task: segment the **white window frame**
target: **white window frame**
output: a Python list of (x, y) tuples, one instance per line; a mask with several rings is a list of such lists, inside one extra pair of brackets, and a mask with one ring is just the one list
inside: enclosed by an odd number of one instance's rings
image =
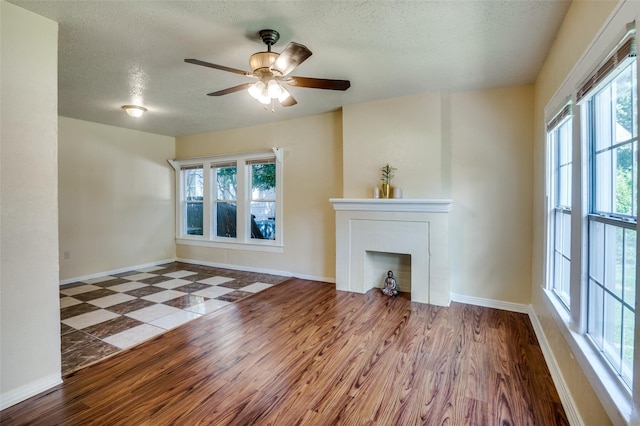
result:
[[(577, 101), (577, 90), (585, 80), (615, 48), (628, 30), (629, 22), (636, 22), (640, 14), (640, 4), (636, 2), (619, 2), (608, 20), (571, 71), (545, 108), (545, 124), (569, 97), (574, 105), (572, 130), (573, 150), (571, 243), (571, 290), (570, 311), (563, 305), (551, 289), (551, 268), (550, 257), (553, 253), (551, 237), (554, 202), (552, 198), (551, 173), (555, 165), (548, 143), (545, 148), (545, 251), (543, 277), (544, 299), (550, 309), (554, 319), (582, 370), (589, 381), (610, 418), (614, 424), (638, 423), (640, 419), (640, 334), (640, 315), (635, 316), (635, 339), (633, 387), (630, 391), (610, 367), (586, 335), (586, 319), (588, 248), (587, 215), (589, 211), (588, 196), (588, 174), (589, 148), (586, 144), (586, 124), (581, 111), (582, 106)], [(636, 270), (636, 284), (640, 286), (640, 266)], [(636, 306), (640, 301), (640, 291), (636, 291)]]
[[(197, 158), (170, 160), (176, 174), (176, 244), (230, 249), (258, 251), (279, 253), (283, 252), (283, 163), (280, 147), (270, 150)], [(247, 162), (260, 159), (275, 158), (276, 170), (276, 195), (275, 240), (264, 240), (251, 238), (250, 221), (250, 168)], [(236, 210), (237, 214), (236, 237), (218, 237), (216, 233), (214, 212), (217, 199), (216, 190), (216, 177), (213, 172), (215, 164), (235, 162), (237, 169), (237, 191)], [(204, 165), (203, 236), (186, 234), (184, 224), (186, 219), (183, 207), (184, 201), (184, 186), (181, 168), (195, 165)]]
[[(549, 275), (547, 279), (549, 287), (567, 310), (570, 310), (570, 292), (564, 297), (557, 289), (570, 283), (563, 281), (570, 276), (571, 261), (571, 229), (572, 199), (565, 203), (560, 200), (560, 183), (562, 179), (561, 167), (569, 167), (573, 175), (573, 157), (566, 163), (561, 165), (559, 152), (562, 148), (562, 131), (567, 133), (566, 137), (570, 143), (569, 152), (573, 155), (573, 146), (571, 126), (572, 122), (572, 105), (569, 101), (552, 121), (548, 127), (547, 136), (547, 149), (549, 153), (549, 163), (548, 190), (550, 202), (549, 222)], [(565, 219), (569, 219), (569, 238), (566, 242), (567, 234), (565, 228), (559, 229), (558, 224), (559, 217), (564, 224)], [(569, 269), (565, 271), (564, 262), (560, 263), (559, 257), (569, 262)], [(571, 186), (572, 177), (568, 176), (570, 199), (572, 192)], [(560, 283), (555, 280), (561, 274)], [(557, 248), (559, 239), (561, 247)], [(561, 116), (565, 117), (558, 120)]]
[[(202, 204), (204, 213), (205, 200), (203, 195), (203, 200), (194, 200), (188, 201), (186, 195), (186, 187), (184, 178), (181, 178), (180, 183), (181, 186), (178, 189), (179, 197), (176, 198), (181, 201), (179, 201), (179, 211), (181, 216), (186, 220), (186, 212), (189, 203), (195, 203)], [(194, 163), (187, 165), (181, 165), (178, 170), (177, 174), (178, 173), (184, 176), (184, 172), (190, 170), (203, 170), (203, 176), (205, 172), (202, 164)], [(191, 235), (186, 232), (183, 227), (182, 232), (186, 235)], [(203, 212), (203, 228), (204, 226), (205, 217)], [(194, 235), (195, 237), (199, 237), (199, 235)], [(203, 186), (203, 194), (205, 190)]]

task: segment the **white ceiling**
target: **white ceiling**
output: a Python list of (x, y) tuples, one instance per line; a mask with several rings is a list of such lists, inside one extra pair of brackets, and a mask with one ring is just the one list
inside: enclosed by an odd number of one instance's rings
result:
[[(12, 3), (59, 22), (59, 115), (170, 136), (186, 135), (283, 120), (336, 110), (344, 105), (432, 91), (459, 91), (533, 83), (568, 8), (570, 1), (491, 0), (405, 1), (149, 1), (59, 1), (7, 0)], [(306, 45), (314, 54), (291, 75), (351, 80), (351, 88), (345, 92), (302, 88), (290, 88), (299, 104), (285, 109), (277, 106), (275, 112), (268, 111), (244, 91), (220, 97), (210, 97), (205, 94), (253, 80), (243, 76), (185, 63), (184, 58), (194, 58), (248, 71), (249, 55), (265, 48), (257, 33), (266, 27), (280, 31), (280, 40), (272, 49), (278, 53), (290, 40)], [(140, 102), (149, 110), (142, 119), (131, 119), (121, 109), (121, 105)]]

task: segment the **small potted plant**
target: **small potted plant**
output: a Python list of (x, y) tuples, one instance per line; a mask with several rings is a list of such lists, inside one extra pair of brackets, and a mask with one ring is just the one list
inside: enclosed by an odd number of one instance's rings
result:
[(381, 169), (382, 193), (382, 198), (391, 198), (391, 189), (392, 191), (391, 181), (397, 168), (392, 167), (388, 163), (383, 167)]

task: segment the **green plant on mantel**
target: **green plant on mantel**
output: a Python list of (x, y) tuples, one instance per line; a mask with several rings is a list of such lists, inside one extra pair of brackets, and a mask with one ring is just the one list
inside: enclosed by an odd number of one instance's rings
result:
[(390, 185), (391, 183), (392, 178), (394, 177), (394, 173), (397, 169), (391, 166), (387, 163), (384, 167), (381, 168), (381, 181), (385, 184)]

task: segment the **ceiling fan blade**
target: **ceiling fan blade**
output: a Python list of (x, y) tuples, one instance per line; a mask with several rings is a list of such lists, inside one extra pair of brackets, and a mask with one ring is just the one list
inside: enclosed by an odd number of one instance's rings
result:
[(347, 90), (350, 86), (350, 80), (343, 80), (325, 79), (293, 76), (288, 79), (282, 80), (286, 83), (292, 86), (311, 88), (319, 89), (338, 90), (343, 91)]
[(270, 68), (279, 71), (283, 76), (287, 75), (313, 54), (306, 46), (291, 41), (280, 54)]
[(280, 102), (283, 107), (289, 107), (294, 105), (298, 103), (297, 102), (293, 96), (289, 95), (286, 99)]
[(203, 66), (216, 69), (243, 75), (247, 75), (250, 74), (245, 71), (233, 68), (228, 67), (207, 62), (196, 59), (184, 59), (185, 62), (189, 63)]
[(220, 96), (240, 91), (246, 89), (248, 89), (253, 83), (245, 83), (240, 85), (207, 94), (209, 96)]

